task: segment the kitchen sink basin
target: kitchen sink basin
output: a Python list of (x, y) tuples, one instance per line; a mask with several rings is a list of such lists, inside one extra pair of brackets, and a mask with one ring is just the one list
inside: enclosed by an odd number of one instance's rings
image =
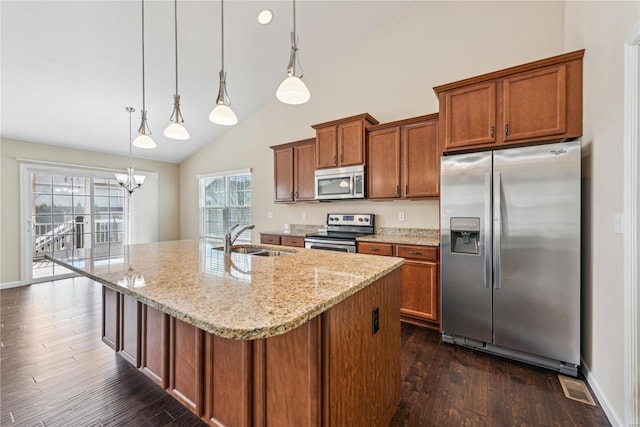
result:
[[(237, 247), (232, 247), (231, 253), (237, 253), (241, 254), (261, 256), (266, 257), (270, 257), (288, 255), (294, 253), (293, 251), (277, 250), (272, 250), (265, 248), (246, 246), (239, 246)], [(222, 247), (215, 247), (211, 249), (222, 251), (225, 249)]]

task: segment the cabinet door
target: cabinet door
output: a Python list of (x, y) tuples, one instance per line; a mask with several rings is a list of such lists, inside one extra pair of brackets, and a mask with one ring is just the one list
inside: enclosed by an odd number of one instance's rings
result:
[(368, 199), (400, 198), (401, 194), (400, 173), (400, 129), (397, 127), (369, 132), (368, 138)]
[(364, 164), (365, 158), (364, 126), (363, 121), (359, 120), (354, 122), (342, 124), (338, 126), (338, 143), (339, 165), (342, 166), (359, 165)]
[(337, 147), (337, 126), (332, 126), (316, 130), (316, 169), (334, 167), (338, 166)]
[(275, 186), (275, 202), (292, 202), (294, 199), (294, 152), (292, 147), (288, 147), (286, 148), (274, 150), (274, 164)]
[(315, 200), (315, 179), (314, 175), (315, 169), (315, 143), (311, 143), (309, 144), (302, 144), (294, 147), (295, 156), (294, 167), (295, 200)]
[(403, 146), (402, 165), (404, 186), (403, 191), (404, 197), (409, 198), (428, 197), (439, 196), (439, 172), (440, 156), (438, 144), (438, 122), (434, 121), (405, 126), (402, 131), (402, 142)]
[(410, 316), (435, 322), (439, 321), (438, 304), (438, 264), (430, 262), (411, 260), (407, 259), (401, 268), (401, 313)]
[(444, 104), (444, 110), (440, 112), (444, 117), (444, 149), (471, 147), (495, 143), (496, 103), (496, 83), (493, 81), (464, 87), (446, 92), (442, 95), (441, 100)]
[(547, 136), (552, 137), (566, 133), (567, 100), (566, 95), (566, 64), (556, 66), (520, 74), (503, 80), (503, 140), (507, 142), (531, 139)]

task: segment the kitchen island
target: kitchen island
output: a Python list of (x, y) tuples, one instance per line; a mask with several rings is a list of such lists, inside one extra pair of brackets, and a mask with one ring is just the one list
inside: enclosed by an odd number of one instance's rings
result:
[[(122, 254), (98, 258), (93, 250), (79, 250), (57, 253), (53, 260), (104, 285), (103, 290), (103, 341), (212, 426), (382, 426), (388, 424), (400, 397), (400, 378), (399, 268), (403, 259), (296, 248), (281, 256), (260, 256), (240, 253), (224, 254), (215, 242), (197, 240), (166, 242), (127, 246)], [(288, 249), (278, 246), (269, 249), (282, 251)]]

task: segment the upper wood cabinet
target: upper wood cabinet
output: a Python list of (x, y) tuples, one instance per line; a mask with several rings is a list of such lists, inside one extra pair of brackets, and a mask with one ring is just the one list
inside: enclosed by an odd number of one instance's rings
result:
[(581, 50), (440, 86), (433, 88), (439, 97), (440, 109), (440, 142), (442, 151), (453, 151), (539, 141), (579, 137), (582, 133), (582, 60), (585, 50)]
[(365, 128), (368, 126), (378, 124), (377, 120), (365, 112), (364, 114), (349, 117), (320, 124), (312, 125), (316, 132), (315, 159), (315, 168), (317, 169), (357, 165), (365, 164)]
[(315, 199), (314, 188), (315, 154), (315, 139), (313, 138), (271, 147), (274, 151), (274, 167), (275, 201), (280, 202), (309, 201)]
[(440, 153), (438, 145), (438, 114), (434, 114), (368, 127), (367, 145), (368, 185), (368, 199), (387, 199), (437, 197), (439, 193), (439, 159)]

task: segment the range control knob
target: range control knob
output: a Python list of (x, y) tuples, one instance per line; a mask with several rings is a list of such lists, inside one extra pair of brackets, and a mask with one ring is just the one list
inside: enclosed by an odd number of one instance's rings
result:
[(365, 217), (364, 220), (365, 222), (369, 222), (369, 218), (367, 217)]
[(365, 220), (361, 217), (359, 218), (358, 219), (359, 222), (363, 222)]

